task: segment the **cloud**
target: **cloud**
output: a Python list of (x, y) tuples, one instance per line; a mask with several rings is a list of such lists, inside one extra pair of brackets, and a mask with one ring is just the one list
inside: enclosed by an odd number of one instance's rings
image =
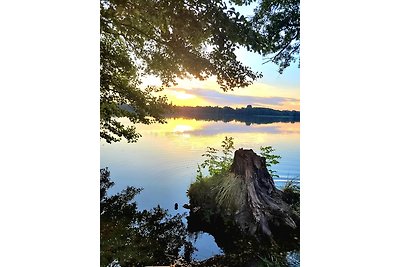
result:
[(198, 88), (194, 88), (186, 92), (190, 92), (190, 93), (208, 100), (208, 101), (220, 106), (236, 106), (240, 105), (244, 106), (248, 105), (259, 106), (267, 106), (271, 105), (276, 106), (281, 106), (288, 102), (293, 102), (297, 104), (300, 100), (296, 98), (282, 97), (274, 97), (251, 96), (235, 95), (206, 89)]

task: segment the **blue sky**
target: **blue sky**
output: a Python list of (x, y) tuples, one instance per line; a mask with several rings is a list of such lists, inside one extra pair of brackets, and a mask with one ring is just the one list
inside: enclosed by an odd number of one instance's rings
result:
[[(281, 74), (278, 73), (278, 66), (272, 63), (268, 63), (262, 64), (267, 61), (259, 55), (255, 53), (248, 52), (245, 48), (241, 48), (236, 53), (240, 61), (247, 65), (252, 67), (253, 70), (263, 73), (264, 77), (257, 81), (269, 84), (279, 86), (287, 86), (299, 88), (300, 84), (300, 72), (298, 66), (298, 60), (289, 67)], [(246, 6), (235, 6), (235, 10), (239, 12), (245, 16), (251, 16), (255, 7), (257, 6), (257, 0), (250, 5)], [(229, 1), (225, 1), (229, 7), (230, 6)]]

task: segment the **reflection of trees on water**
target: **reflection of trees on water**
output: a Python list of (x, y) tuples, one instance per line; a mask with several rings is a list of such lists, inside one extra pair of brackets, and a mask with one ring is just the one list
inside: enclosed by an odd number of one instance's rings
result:
[(167, 211), (158, 206), (150, 210), (138, 211), (136, 202), (133, 201), (134, 197), (143, 189), (128, 187), (118, 194), (111, 196), (107, 196), (107, 190), (115, 184), (110, 179), (110, 173), (107, 168), (100, 170), (100, 246), (101, 266), (106, 266), (118, 263), (119, 266), (168, 265), (174, 261), (178, 256), (181, 248), (185, 248), (185, 258), (190, 261), (192, 246), (190, 242), (186, 241), (187, 237), (186, 227), (182, 220), (183, 216), (178, 214), (174, 216), (169, 215)]
[[(231, 122), (233, 121), (242, 122), (249, 126), (252, 124), (269, 124), (279, 122), (283, 122), (292, 123), (299, 122), (299, 120), (296, 120), (290, 117), (270, 117), (264, 116), (266, 117), (258, 116), (241, 116), (219, 115), (213, 115), (209, 114), (211, 115), (196, 115), (190, 116), (180, 115), (175, 118), (190, 119), (191, 119), (207, 121), (216, 121)], [(173, 118), (175, 117), (170, 117)]]

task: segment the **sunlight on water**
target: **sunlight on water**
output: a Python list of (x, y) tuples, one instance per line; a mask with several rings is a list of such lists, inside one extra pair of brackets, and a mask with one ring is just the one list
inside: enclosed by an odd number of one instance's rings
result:
[(193, 131), (193, 130), (192, 126), (184, 125), (178, 125), (174, 128), (173, 132), (176, 133), (185, 133), (183, 132)]
[[(171, 214), (188, 212), (181, 206), (189, 201), (185, 193), (191, 183), (195, 180), (197, 165), (203, 161), (202, 155), (208, 147), (220, 148), (221, 143), (225, 136), (230, 136), (234, 138), (235, 148), (253, 149), (256, 153), (260, 152), (260, 146), (270, 145), (276, 149), (275, 154), (282, 156), (279, 164), (274, 168), (281, 177), (275, 181), (278, 187), (284, 186), (287, 179), (300, 179), (299, 161), (299, 137), (300, 123), (287, 123), (255, 124), (247, 125), (241, 122), (201, 121), (186, 119), (168, 119), (166, 124), (136, 125), (137, 131), (143, 135), (136, 143), (128, 143), (123, 140), (118, 143), (109, 144), (101, 141), (101, 167), (108, 167), (111, 172), (111, 177), (115, 184), (110, 190), (111, 194), (118, 192), (128, 186), (143, 187), (144, 189), (136, 198), (139, 209), (150, 209), (157, 205), (169, 210)], [(198, 257), (203, 258), (219, 253), (218, 249), (210, 238), (205, 235), (208, 239), (199, 239), (198, 243), (199, 247)], [(173, 210), (175, 202), (179, 204), (178, 211)]]

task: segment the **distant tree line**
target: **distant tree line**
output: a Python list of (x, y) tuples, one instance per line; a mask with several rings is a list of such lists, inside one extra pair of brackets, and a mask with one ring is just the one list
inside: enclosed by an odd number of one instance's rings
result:
[(203, 107), (201, 106), (192, 107), (188, 106), (173, 106), (171, 110), (167, 115), (167, 117), (185, 118), (191, 118), (203, 120), (220, 120), (228, 122), (233, 120), (245, 122), (246, 124), (257, 123), (287, 122), (296, 122), (300, 121), (300, 112), (293, 110), (277, 110), (269, 108), (255, 107), (248, 105), (247, 107), (237, 108), (228, 107), (208, 106)]

